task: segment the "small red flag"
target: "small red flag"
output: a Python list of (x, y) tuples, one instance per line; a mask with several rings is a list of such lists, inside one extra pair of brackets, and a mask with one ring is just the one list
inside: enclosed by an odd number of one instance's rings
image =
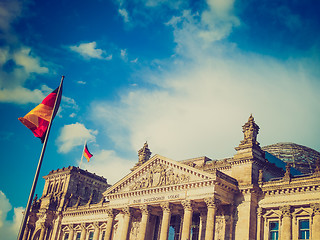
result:
[[(62, 93), (62, 85), (61, 88), (60, 93), (57, 100), (57, 96), (59, 87), (56, 89), (51, 93), (36, 107), (23, 117), (18, 118), (21, 123), (23, 124), (33, 132), (34, 136), (40, 138), (42, 143), (43, 143), (53, 110), (54, 110), (54, 113), (52, 117), (52, 121), (55, 116), (58, 110), (60, 104)], [(57, 101), (55, 109), (53, 109), (56, 101)]]
[(94, 155), (90, 153), (88, 149), (87, 145), (86, 143), (84, 150), (83, 156), (84, 154), (84, 156), (87, 160), (89, 162), (91, 157)]

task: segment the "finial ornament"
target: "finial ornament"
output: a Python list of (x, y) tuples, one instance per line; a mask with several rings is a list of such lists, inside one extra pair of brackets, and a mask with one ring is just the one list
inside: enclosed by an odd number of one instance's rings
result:
[(256, 143), (256, 141), (257, 135), (259, 131), (259, 127), (255, 122), (253, 117), (251, 113), (247, 123), (243, 126), (244, 140), (245, 142), (250, 143)]
[(148, 148), (148, 144), (149, 143), (145, 142), (143, 147), (138, 151), (139, 163), (141, 163), (142, 164), (150, 159), (151, 153), (150, 149)]
[(283, 179), (286, 180), (290, 180), (290, 176), (291, 178), (290, 174), (291, 170), (290, 172), (291, 168), (291, 167), (289, 163), (287, 163), (285, 169), (286, 167), (286, 169)]
[(151, 155), (151, 152), (148, 146), (148, 144), (149, 143), (145, 142), (143, 147), (138, 151), (138, 163), (136, 163), (136, 165), (130, 170), (133, 171), (140, 166), (149, 160)]
[(250, 148), (254, 147), (258, 147), (258, 149), (260, 149), (259, 145), (260, 145), (257, 141), (257, 136), (259, 132), (259, 126), (255, 123), (254, 118), (251, 114), (247, 122), (242, 126), (243, 130), (244, 138), (236, 149), (237, 151), (240, 149)]

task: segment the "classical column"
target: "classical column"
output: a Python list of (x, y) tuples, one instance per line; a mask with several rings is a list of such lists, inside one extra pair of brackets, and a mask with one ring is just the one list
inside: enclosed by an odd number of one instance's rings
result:
[(190, 238), (190, 233), (192, 222), (193, 208), (192, 210), (193, 205), (191, 201), (189, 200), (185, 200), (181, 202), (181, 203), (184, 209), (184, 216), (182, 230), (181, 236), (181, 240), (189, 240)]
[(82, 232), (81, 230), (81, 235), (80, 240), (85, 240), (86, 238), (86, 232), (87, 230), (84, 222), (83, 224), (82, 222), (81, 226)]
[(150, 211), (151, 210), (149, 206), (147, 205), (141, 205), (140, 208), (142, 215), (139, 231), (138, 239), (141, 240), (145, 240), (146, 234), (147, 225), (149, 221)]
[(234, 238), (234, 230), (235, 220), (234, 222), (235, 218), (236, 210), (236, 205), (232, 204), (231, 203), (229, 208), (230, 216), (230, 223), (229, 238), (232, 239)]
[(207, 220), (205, 238), (207, 240), (212, 240), (214, 239), (215, 227), (215, 223), (216, 213), (218, 201), (213, 197), (208, 197), (210, 198), (205, 198), (204, 200), (207, 206)]
[(200, 213), (200, 219), (199, 232), (199, 236), (198, 240), (205, 240), (205, 233), (206, 225), (207, 213), (206, 209), (199, 209)]
[(107, 221), (105, 235), (105, 239), (102, 240), (110, 240), (113, 225), (114, 213), (112, 209), (108, 209), (107, 212)]
[(30, 228), (29, 230), (29, 226), (30, 225), (26, 224), (23, 236), (22, 240), (27, 240), (27, 238), (29, 234)]
[(74, 236), (74, 228), (73, 224), (69, 224), (69, 239), (73, 240)]
[(41, 230), (39, 238), (39, 240), (44, 240), (46, 232), (46, 229), (47, 227), (45, 223), (41, 223)]
[(288, 205), (278, 208), (282, 211), (282, 217), (281, 234), (281, 240), (291, 240), (292, 238), (292, 222), (291, 207)]
[(163, 202), (165, 203), (161, 203), (160, 205), (163, 211), (162, 215), (162, 219), (160, 233), (160, 240), (167, 240), (168, 236), (169, 226), (170, 226), (171, 212), (171, 207), (169, 203), (170, 202)]
[(100, 231), (99, 222), (94, 222), (94, 229), (95, 227), (94, 231), (93, 240), (99, 240), (99, 235)]
[(311, 208), (313, 209), (313, 215), (312, 232), (312, 239), (320, 239), (320, 204), (318, 203), (314, 203), (316, 204), (311, 204)]
[(124, 214), (123, 222), (122, 226), (121, 230), (122, 228), (121, 237), (120, 235), (120, 240), (126, 240), (127, 238), (129, 227), (131, 217), (132, 213), (132, 211), (128, 206), (124, 208), (123, 207), (122, 211)]
[(262, 231), (263, 227), (262, 218), (262, 209), (260, 206), (257, 210), (257, 240), (262, 240), (263, 233)]

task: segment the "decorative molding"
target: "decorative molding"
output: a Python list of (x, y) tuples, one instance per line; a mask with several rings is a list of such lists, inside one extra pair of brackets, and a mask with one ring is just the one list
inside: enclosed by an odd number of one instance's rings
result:
[(141, 211), (142, 215), (149, 215), (151, 211), (151, 206), (148, 206), (147, 204), (143, 204), (145, 205), (142, 205), (139, 207)]
[(173, 172), (173, 168), (170, 168), (163, 164), (159, 164), (150, 168), (148, 172), (146, 177), (144, 177), (140, 180), (136, 181), (131, 187), (130, 185), (130, 190), (135, 190), (148, 188), (152, 187), (156, 187), (168, 185), (179, 184), (188, 182), (191, 178), (185, 174), (178, 174)]
[(108, 217), (109, 218), (113, 218), (114, 216), (114, 210), (112, 209), (106, 209), (106, 213)]
[(312, 208), (314, 216), (315, 215), (320, 215), (320, 203), (312, 203), (314, 204), (310, 204), (311, 209)]
[(168, 202), (164, 202), (160, 203), (160, 205), (161, 209), (162, 207), (163, 212), (168, 212), (169, 214), (172, 210), (172, 205)]
[(217, 209), (218, 204), (220, 204), (220, 200), (219, 200), (214, 197), (207, 197), (209, 198), (205, 198), (204, 200), (207, 206), (207, 208), (213, 208)]
[(181, 205), (182, 205), (185, 211), (189, 210), (187, 211), (192, 211), (194, 206), (193, 202), (190, 200), (183, 200), (182, 202), (181, 200)]
[(281, 212), (283, 217), (290, 217), (292, 216), (291, 211), (291, 207), (290, 205), (286, 205), (284, 206), (280, 206), (279, 209)]
[(124, 214), (125, 215), (131, 216), (133, 214), (133, 210), (128, 206), (127, 206), (123, 208), (122, 207), (122, 211)]

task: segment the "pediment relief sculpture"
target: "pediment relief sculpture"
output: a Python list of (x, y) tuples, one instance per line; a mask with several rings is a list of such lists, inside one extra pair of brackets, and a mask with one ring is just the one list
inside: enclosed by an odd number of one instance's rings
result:
[(167, 166), (162, 164), (158, 164), (149, 169), (149, 170), (145, 176), (138, 180), (133, 183), (129, 188), (131, 190), (135, 190), (149, 188), (176, 184), (185, 183), (189, 182), (190, 178), (191, 177), (183, 173), (178, 173), (174, 172), (173, 168), (171, 168)]

